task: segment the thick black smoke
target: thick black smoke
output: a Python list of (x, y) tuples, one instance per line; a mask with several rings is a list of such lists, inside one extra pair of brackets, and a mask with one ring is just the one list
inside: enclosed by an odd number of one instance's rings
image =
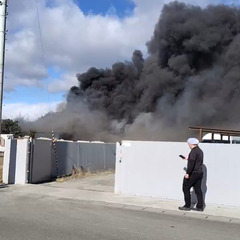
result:
[[(135, 51), (132, 58), (132, 62), (121, 63), (117, 63), (112, 66), (112, 69), (102, 69), (90, 68), (87, 72), (82, 74), (78, 74), (77, 77), (80, 83), (80, 88), (73, 87), (68, 98), (68, 101), (71, 105), (72, 95), (74, 95), (81, 98), (81, 100), (86, 101), (90, 109), (96, 109), (104, 112), (108, 115), (110, 119), (122, 120), (126, 120), (128, 122), (132, 122), (136, 116), (134, 112), (136, 105), (138, 105), (141, 95), (138, 82), (139, 83), (142, 72), (144, 64), (144, 60), (141, 51)], [(77, 99), (73, 97), (74, 101)]]
[[(220, 127), (240, 127), (240, 9), (236, 7), (222, 6), (209, 6), (204, 9), (178, 2), (174, 2), (164, 6), (152, 38), (147, 44), (149, 56), (145, 59), (140, 51), (136, 50), (133, 54), (131, 62), (116, 63), (109, 69), (102, 69), (90, 68), (86, 73), (78, 74), (79, 86), (72, 87), (68, 95), (66, 109), (61, 113), (70, 117), (65, 123), (70, 122), (74, 130), (68, 129), (77, 138), (101, 139), (108, 140), (123, 138), (145, 140), (184, 140), (188, 133), (188, 125), (198, 125)], [(81, 113), (84, 105), (84, 116), (80, 117)], [(80, 134), (87, 129), (88, 134)], [(77, 117), (71, 119), (73, 112)]]

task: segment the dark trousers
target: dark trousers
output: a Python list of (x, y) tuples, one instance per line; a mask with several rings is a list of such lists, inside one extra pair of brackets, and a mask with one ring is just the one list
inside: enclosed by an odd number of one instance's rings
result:
[(198, 208), (202, 208), (204, 207), (202, 190), (201, 189), (201, 185), (203, 177), (203, 173), (192, 173), (189, 179), (185, 179), (184, 177), (183, 184), (183, 190), (185, 203), (185, 207), (191, 207), (191, 196), (190, 191), (191, 187), (193, 187), (195, 191), (197, 198), (198, 202), (196, 207)]

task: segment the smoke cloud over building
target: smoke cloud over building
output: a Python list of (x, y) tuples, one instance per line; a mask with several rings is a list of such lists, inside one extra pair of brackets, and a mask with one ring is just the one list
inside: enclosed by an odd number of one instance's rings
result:
[(239, 109), (240, 103), (240, 9), (232, 6), (209, 6), (204, 9), (178, 2), (173, 2), (164, 6), (151, 40), (146, 44), (148, 49), (148, 57), (144, 58), (140, 50), (135, 50), (132, 56), (132, 61), (114, 63), (110, 69), (99, 69), (92, 67), (87, 72), (76, 74), (80, 86), (73, 86), (68, 94), (66, 106), (55, 114), (49, 114), (34, 123), (35, 127), (45, 131), (50, 130), (49, 121), (55, 122), (53, 127), (55, 131), (68, 133), (75, 139), (112, 141), (122, 139), (153, 140), (183, 140), (187, 137), (189, 125), (215, 126), (229, 128), (235, 128), (240, 126), (240, 113)]

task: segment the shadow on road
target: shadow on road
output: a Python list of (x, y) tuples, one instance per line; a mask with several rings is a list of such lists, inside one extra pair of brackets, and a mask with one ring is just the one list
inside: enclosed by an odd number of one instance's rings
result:
[(9, 186), (5, 184), (0, 184), (0, 190), (4, 188), (7, 188)]

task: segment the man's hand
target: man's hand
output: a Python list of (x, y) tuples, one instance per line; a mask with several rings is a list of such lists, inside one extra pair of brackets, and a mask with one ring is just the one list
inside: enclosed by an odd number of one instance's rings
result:
[(185, 174), (184, 178), (185, 176), (185, 179), (189, 179), (189, 174)]

